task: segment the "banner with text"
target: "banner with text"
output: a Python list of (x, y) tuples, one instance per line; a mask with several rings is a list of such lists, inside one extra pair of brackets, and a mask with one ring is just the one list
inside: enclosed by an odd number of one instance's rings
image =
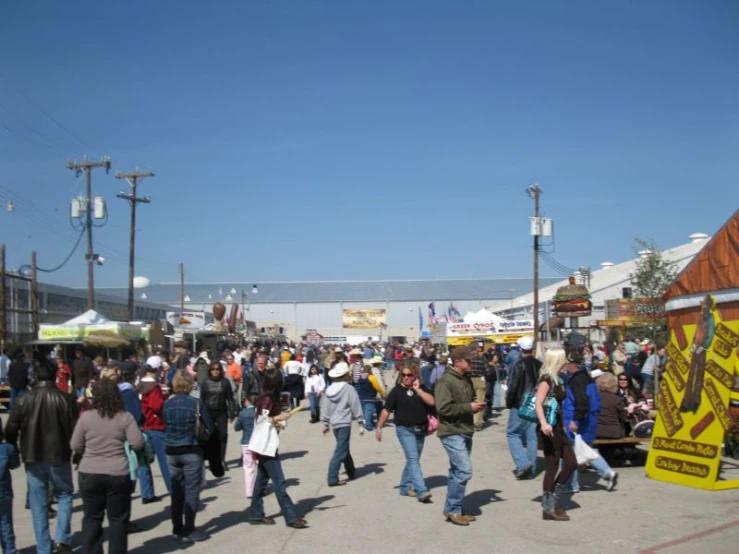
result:
[(386, 318), (386, 309), (361, 310), (351, 309), (343, 309), (342, 322), (343, 328), (362, 329), (378, 328), (387, 323)]

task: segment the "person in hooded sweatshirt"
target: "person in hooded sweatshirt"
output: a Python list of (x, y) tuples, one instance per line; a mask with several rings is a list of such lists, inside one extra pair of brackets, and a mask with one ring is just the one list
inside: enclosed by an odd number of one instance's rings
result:
[[(142, 425), (143, 432), (149, 439), (157, 458), (160, 469), (167, 491), (171, 495), (171, 478), (167, 458), (165, 441), (166, 437), (163, 416), (165, 399), (158, 378), (158, 373), (163, 366), (163, 360), (158, 356), (152, 356), (147, 359), (145, 367), (146, 374), (140, 381), (136, 390), (140, 398), (144, 421)], [(154, 493), (153, 483), (149, 469), (148, 480), (140, 473), (142, 484), (142, 503), (148, 503), (160, 500)]]
[(339, 480), (339, 468), (343, 462), (348, 479), (353, 479), (356, 471), (350, 450), (351, 425), (353, 420), (362, 420), (363, 416), (362, 406), (358, 395), (354, 387), (349, 384), (352, 376), (348, 364), (344, 362), (339, 362), (327, 373), (333, 382), (327, 389), (321, 400), (321, 421), (324, 425), (323, 434), (327, 435), (331, 428), (337, 441), (335, 450), (329, 463), (328, 474), (328, 486), (344, 486), (348, 480)]

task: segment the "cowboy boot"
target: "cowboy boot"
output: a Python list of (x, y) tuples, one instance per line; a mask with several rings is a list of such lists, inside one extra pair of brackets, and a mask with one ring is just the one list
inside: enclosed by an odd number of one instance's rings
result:
[(556, 516), (554, 512), (554, 503), (553, 494), (550, 492), (544, 492), (542, 496), (542, 502), (541, 500), (542, 510), (542, 520), (556, 520)]
[(553, 495), (554, 499), (554, 512), (557, 521), (569, 521), (570, 519), (566, 512), (560, 505), (559, 501), (563, 497), (565, 493), (565, 489), (564, 485), (557, 483), (555, 485), (555, 491)]

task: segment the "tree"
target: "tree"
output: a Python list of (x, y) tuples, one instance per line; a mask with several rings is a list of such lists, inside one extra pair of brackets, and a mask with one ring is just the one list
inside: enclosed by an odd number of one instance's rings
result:
[(668, 322), (664, 307), (662, 296), (667, 289), (677, 276), (678, 271), (674, 263), (665, 257), (664, 253), (654, 241), (649, 242), (635, 237), (633, 249), (638, 256), (634, 272), (630, 274), (632, 292), (634, 297), (644, 299), (644, 308), (635, 314), (635, 323), (630, 331), (635, 335), (648, 338), (660, 345), (666, 344), (669, 337)]

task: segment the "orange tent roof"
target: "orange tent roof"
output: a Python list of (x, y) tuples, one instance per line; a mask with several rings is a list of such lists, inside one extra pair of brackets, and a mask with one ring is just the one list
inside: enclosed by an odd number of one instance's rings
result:
[(665, 300), (681, 296), (734, 288), (739, 288), (739, 209), (734, 214), (675, 279), (663, 295)]

